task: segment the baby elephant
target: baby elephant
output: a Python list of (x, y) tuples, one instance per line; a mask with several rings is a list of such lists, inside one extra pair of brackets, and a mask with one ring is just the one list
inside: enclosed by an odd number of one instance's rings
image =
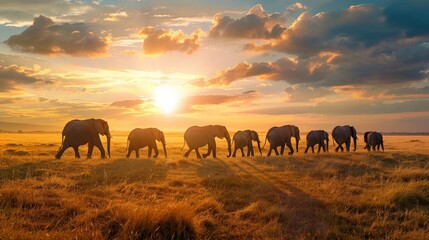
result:
[(243, 158), (244, 157), (244, 153), (243, 148), (247, 146), (247, 157), (252, 156), (254, 156), (254, 153), (252, 141), (256, 141), (257, 142), (259, 151), (262, 156), (259, 137), (256, 131), (250, 130), (246, 130), (244, 131), (238, 131), (234, 134), (233, 138), (234, 148), (234, 152), (232, 156), (236, 158), (236, 152), (239, 148), (240, 149), (242, 153)]
[(148, 157), (151, 157), (152, 153), (152, 149), (154, 149), (155, 153), (153, 156), (155, 159), (159, 154), (156, 142), (156, 140), (162, 142), (165, 157), (167, 157), (166, 146), (165, 138), (163, 132), (155, 128), (147, 128), (143, 129), (137, 128), (130, 132), (127, 142), (127, 152), (128, 152), (126, 157), (129, 158), (132, 151), (136, 151), (136, 158), (140, 157), (139, 156), (139, 149), (148, 146)]
[(318, 149), (318, 153), (319, 153), (321, 148), (323, 148), (324, 153), (325, 151), (325, 142), (324, 142), (326, 139), (326, 151), (329, 152), (329, 136), (327, 132), (323, 130), (313, 130), (308, 133), (307, 136), (306, 141), (307, 139), (307, 149), (306, 147), (305, 153), (307, 153), (308, 149), (311, 147), (313, 154), (314, 152), (314, 147), (317, 143), (319, 147)]
[(375, 147), (377, 146), (377, 151), (381, 150), (380, 149), (380, 144), (384, 152), (384, 148), (383, 137), (381, 133), (374, 131), (369, 131), (364, 133), (364, 141), (366, 144), (365, 148), (363, 149), (367, 149), (369, 152), (372, 146), (372, 150), (375, 151)]

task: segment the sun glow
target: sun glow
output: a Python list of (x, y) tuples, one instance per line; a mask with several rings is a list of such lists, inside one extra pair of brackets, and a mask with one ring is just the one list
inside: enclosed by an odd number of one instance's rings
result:
[(177, 107), (179, 103), (180, 99), (180, 95), (178, 89), (174, 87), (170, 86), (161, 86), (154, 89), (154, 98), (155, 106), (156, 106), (163, 112), (167, 114), (173, 113)]

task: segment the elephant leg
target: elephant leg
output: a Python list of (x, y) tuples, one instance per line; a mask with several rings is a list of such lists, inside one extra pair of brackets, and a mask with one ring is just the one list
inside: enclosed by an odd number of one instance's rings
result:
[(318, 152), (319, 154), (322, 146), (319, 142), (318, 147)]
[(100, 138), (99, 137), (94, 141), (94, 145), (99, 149), (101, 154), (101, 158), (104, 158), (102, 159), (106, 158), (105, 153), (105, 151), (102, 145)]
[(152, 146), (149, 145), (148, 148), (148, 158), (150, 158), (152, 154)]
[(336, 152), (338, 152), (341, 146), (342, 145), (338, 145), (335, 149)]
[(157, 158), (159, 154), (159, 151), (157, 147), (156, 142), (153, 146), (153, 147), (155, 154), (153, 157), (153, 158)]
[(377, 151), (380, 151), (380, 144), (377, 144)]
[(373, 145), (372, 148), (373, 151), (375, 151), (375, 145)]
[(346, 149), (348, 153), (350, 150), (350, 142), (351, 144), (350, 140), (351, 139), (347, 140), (346, 145)]
[(185, 153), (183, 156), (183, 157), (187, 158), (192, 150), (194, 149), (192, 148), (188, 148), (190, 149), (186, 152)]
[[(294, 150), (290, 141), (287, 141), (286, 143), (288, 147), (290, 150), (291, 151), (287, 154), (292, 155), (293, 155), (294, 151)], [(314, 148), (313, 151), (314, 153)]]
[(78, 150), (78, 146), (73, 146), (73, 147), (75, 154), (75, 158), (80, 158), (80, 155)]
[(205, 153), (201, 156), (204, 158), (208, 157), (211, 153), (212, 151), (212, 149), (210, 145), (209, 144), (207, 153)]
[(310, 146), (308, 144), (304, 152), (305, 153), (307, 153)]
[(276, 154), (276, 156), (279, 156), (279, 153), (276, 146), (274, 149), (274, 150)]
[[(322, 142), (323, 152), (325, 152), (326, 151), (325, 146), (324, 142), (323, 144)], [(319, 149), (320, 149), (320, 148), (319, 147)]]
[(242, 157), (246, 156), (245, 155), (244, 152), (243, 147), (241, 148), (240, 149), (242, 153)]
[(254, 154), (254, 149), (252, 143), (250, 143), (248, 148), (250, 149), (250, 154), (253, 158)]
[(237, 146), (235, 145), (234, 147), (234, 151), (232, 156), (235, 157), (236, 157)]
[(384, 145), (383, 141), (379, 144), (381, 144), (382, 151), (384, 151)]
[(129, 158), (131, 154), (132, 150), (132, 149), (129, 148), (127, 153), (126, 158)]
[(283, 157), (285, 146), (285, 144), (283, 144), (280, 148), (280, 155), (282, 155)]
[(55, 156), (56, 159), (60, 159), (63, 154), (67, 148), (68, 149), (70, 147), (71, 147), (69, 143), (65, 141), (64, 142), (62, 146), (59, 150), (57, 154)]
[(313, 154), (314, 152), (314, 146), (315, 145), (311, 146), (312, 152)]
[(270, 156), (273, 149), (270, 145), (270, 148), (267, 154), (268, 158)]
[(197, 159), (201, 159), (201, 156), (199, 152), (198, 148), (196, 148), (194, 149), (197, 157)]
[[(214, 137), (212, 143), (211, 141), (213, 156), (213, 158), (216, 158), (216, 140), (215, 142)], [(210, 142), (209, 145), (210, 147)]]
[(91, 142), (89, 142), (88, 145), (87, 159), (91, 159), (94, 146), (95, 145)]

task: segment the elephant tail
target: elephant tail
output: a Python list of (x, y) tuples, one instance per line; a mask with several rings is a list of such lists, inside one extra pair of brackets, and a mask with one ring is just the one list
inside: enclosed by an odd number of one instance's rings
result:
[(130, 140), (128, 138), (127, 140), (126, 153), (127, 154), (129, 147)]
[(61, 145), (59, 149), (63, 149), (62, 148), (64, 144), (65, 135), (66, 134), (62, 133), (62, 138)]
[(263, 150), (266, 144), (268, 137), (268, 131), (267, 133), (264, 144), (262, 148), (262, 150)]
[(186, 142), (184, 138), (184, 142), (183, 145), (181, 149), (181, 152), (183, 150), (185, 146), (185, 142)]

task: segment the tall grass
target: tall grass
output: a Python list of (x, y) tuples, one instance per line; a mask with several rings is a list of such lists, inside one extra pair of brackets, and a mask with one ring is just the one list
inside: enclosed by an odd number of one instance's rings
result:
[[(368, 152), (358, 145), (359, 151), (352, 153), (336, 153), (302, 154), (306, 142), (301, 143), (300, 152), (293, 156), (238, 158), (226, 158), (226, 143), (218, 141), (218, 159), (210, 158), (199, 160), (191, 153), (190, 158), (184, 160), (181, 149), (184, 140), (180, 134), (166, 133), (169, 158), (148, 159), (148, 157), (124, 159), (125, 153), (126, 135), (116, 135), (112, 144), (112, 159), (101, 160), (96, 149), (92, 160), (74, 159), (73, 150), (68, 150), (60, 161), (53, 158), (60, 144), (58, 134), (0, 134), (0, 239), (429, 239), (429, 137), (386, 137), (386, 152)], [(81, 155), (85, 156), (87, 146), (81, 146)], [(146, 156), (147, 149), (143, 149), (140, 156)]]

